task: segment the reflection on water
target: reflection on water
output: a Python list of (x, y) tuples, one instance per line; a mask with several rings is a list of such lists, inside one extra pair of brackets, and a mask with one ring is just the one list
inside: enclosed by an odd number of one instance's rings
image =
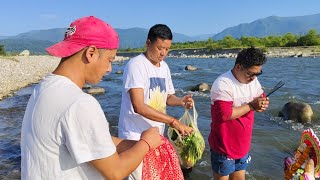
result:
[[(255, 124), (252, 141), (251, 148), (252, 163), (249, 167), (247, 174), (247, 179), (278, 179), (283, 178), (283, 159), (293, 153), (294, 149), (298, 146), (302, 130), (311, 127), (316, 134), (320, 135), (319, 110), (320, 112), (320, 79), (317, 74), (320, 67), (319, 59), (315, 58), (282, 58), (278, 59), (270, 59), (263, 67), (264, 74), (258, 77), (266, 93), (270, 91), (275, 84), (280, 80), (285, 81), (286, 85), (270, 96), (270, 105), (268, 110), (264, 113), (256, 113), (255, 120)], [(178, 96), (182, 96), (186, 94), (191, 93), (195, 100), (198, 113), (198, 126), (206, 141), (206, 147), (202, 158), (196, 165), (189, 174), (189, 179), (212, 179), (212, 174), (210, 162), (210, 155), (209, 146), (207, 140), (210, 130), (210, 96), (209, 92), (190, 92), (190, 88), (202, 82), (208, 83), (210, 86), (216, 77), (233, 67), (234, 59), (166, 59), (169, 65), (171, 70), (173, 82)], [(33, 86), (20, 90), (15, 96), (6, 99), (0, 102), (0, 179), (20, 179), (20, 135), (21, 123), (26, 105)], [(103, 87), (107, 90), (106, 94), (100, 95), (95, 95), (102, 107), (110, 124), (110, 130), (113, 135), (117, 135), (117, 127), (120, 108), (122, 79), (121, 75), (113, 73), (103, 78), (99, 85)], [(305, 125), (288, 120), (285, 121), (277, 116), (283, 105), (289, 101), (300, 102), (305, 102), (310, 104), (314, 112), (314, 123), (310, 125)], [(178, 107), (168, 107), (167, 113), (178, 118), (183, 115), (183, 109)], [(200, 69), (196, 71), (184, 71), (185, 65), (193, 65)], [(123, 70), (124, 64), (115, 64), (112, 71)]]

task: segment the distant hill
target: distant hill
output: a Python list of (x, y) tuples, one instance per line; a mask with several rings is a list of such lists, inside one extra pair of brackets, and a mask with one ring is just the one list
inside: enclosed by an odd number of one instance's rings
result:
[(236, 38), (241, 38), (241, 36), (250, 36), (261, 37), (279, 35), (283, 35), (289, 32), (298, 35), (302, 35), (307, 33), (311, 29), (317, 29), (318, 32), (320, 32), (320, 14), (313, 15), (302, 16), (290, 17), (284, 17), (272, 16), (254, 21), (250, 23), (246, 23), (240, 24), (236, 26), (228, 28), (217, 34), (213, 36), (214, 40), (218, 40), (222, 39), (226, 36), (230, 35)]
[[(34, 54), (40, 54), (46, 53), (45, 48), (63, 39), (64, 33), (67, 28), (54, 28), (56, 29), (40, 30), (35, 30), (24, 33), (19, 34), (15, 36), (5, 37), (0, 37), (0, 44), (5, 44), (5, 50), (9, 52), (19, 52), (25, 49), (29, 50)], [(120, 38), (120, 48), (122, 49), (131, 48), (144, 47), (148, 31), (148, 29), (140, 28), (120, 29), (116, 28)], [(195, 41), (200, 39), (194, 38), (183, 34), (177, 33), (173, 33), (173, 42), (178, 42)]]
[[(292, 17), (282, 17), (272, 16), (254, 21), (250, 23), (245, 23), (232, 27), (226, 29), (219, 33), (214, 35), (210, 34), (194, 36), (189, 36), (179, 33), (173, 33), (173, 42), (181, 42), (207, 40), (210, 36), (215, 40), (223, 39), (225, 36), (230, 35), (236, 38), (240, 38), (242, 36), (250, 36), (261, 37), (273, 35), (282, 35), (290, 32), (297, 35), (302, 35), (306, 33), (311, 29), (317, 29), (320, 33), (320, 14)], [(8, 37), (0, 36), (0, 44), (5, 44), (5, 50), (11, 52), (19, 52), (25, 49), (30, 50), (32, 54), (46, 53), (45, 48), (63, 39), (63, 36), (66, 28), (54, 28), (56, 29), (40, 30), (35, 30)], [(120, 29), (116, 28), (116, 30), (119, 34), (120, 40), (120, 49), (144, 47), (148, 31), (148, 29), (140, 28)]]
[(215, 34), (202, 34), (204, 35), (200, 35), (192, 36), (192, 38), (197, 39), (199, 41), (204, 41), (208, 40), (208, 39), (213, 37)]
[(40, 40), (26, 39), (2, 39), (1, 41), (0, 39), (0, 44), (4, 44), (5, 51), (15, 53), (19, 53), (27, 49), (33, 54), (42, 54), (46, 53), (45, 50), (46, 47), (48, 47), (53, 44), (51, 41)]
[(64, 34), (66, 30), (66, 28), (53, 28), (55, 29), (41, 30), (35, 30), (24, 33), (22, 33), (12, 37), (9, 38), (12, 39), (23, 39), (38, 40), (54, 42), (57, 42), (63, 39), (64, 38)]
[[(139, 28), (135, 27), (137, 28), (121, 29), (116, 28), (117, 33), (118, 32), (120, 39), (120, 48), (125, 49), (125, 48), (129, 48), (144, 47), (145, 45), (146, 40), (149, 29)], [(183, 42), (199, 40), (200, 39), (195, 38), (179, 33), (173, 33), (173, 42)]]

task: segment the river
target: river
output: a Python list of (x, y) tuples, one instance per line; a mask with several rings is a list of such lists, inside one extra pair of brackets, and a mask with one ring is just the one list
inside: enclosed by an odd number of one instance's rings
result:
[[(305, 129), (311, 127), (319, 136), (320, 130), (320, 79), (318, 74), (320, 67), (320, 59), (316, 58), (270, 58), (263, 67), (263, 74), (259, 76), (259, 80), (266, 92), (270, 91), (275, 84), (281, 80), (286, 83), (283, 87), (270, 96), (270, 105), (266, 113), (255, 113), (255, 123), (250, 153), (252, 157), (252, 163), (249, 167), (246, 175), (246, 179), (281, 179), (285, 176), (283, 172), (284, 164), (283, 159), (291, 154), (298, 147), (301, 133)], [(221, 74), (232, 68), (234, 64), (234, 59), (191, 59), (169, 58), (165, 60), (170, 66), (173, 81), (177, 95), (181, 96), (191, 93), (195, 101), (196, 108), (199, 114), (198, 121), (199, 128), (206, 142), (206, 147), (203, 157), (195, 166), (187, 179), (201, 180), (212, 179), (212, 172), (210, 164), (210, 155), (209, 146), (207, 140), (210, 130), (211, 117), (210, 116), (210, 92), (193, 92), (189, 91), (190, 88), (202, 82), (208, 83), (211, 87), (212, 82)], [(0, 101), (0, 179), (20, 179), (20, 133), (22, 120), (28, 99), (34, 85), (19, 90), (15, 95)], [(104, 77), (98, 85), (106, 89), (106, 94), (94, 95), (100, 103), (110, 124), (110, 130), (113, 135), (117, 135), (117, 126), (120, 109), (122, 76), (113, 72), (123, 69), (126, 62), (114, 64), (112, 73)], [(277, 116), (283, 105), (289, 101), (300, 102), (305, 102), (311, 105), (314, 113), (314, 122), (311, 126), (293, 122), (289, 120), (285, 121)], [(183, 109), (179, 107), (168, 107), (167, 113), (177, 118), (181, 117), (183, 113)], [(192, 65), (200, 68), (195, 71), (184, 71), (185, 65)]]

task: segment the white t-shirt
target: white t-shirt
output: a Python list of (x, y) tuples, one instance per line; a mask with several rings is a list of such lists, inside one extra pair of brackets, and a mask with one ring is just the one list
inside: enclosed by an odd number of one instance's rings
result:
[(118, 134), (120, 138), (128, 139), (133, 140), (139, 140), (142, 132), (147, 129), (151, 127), (159, 127), (161, 135), (164, 133), (165, 125), (164, 123), (150, 120), (134, 112), (129, 93), (130, 88), (140, 88), (144, 89), (144, 102), (153, 108), (161, 112), (166, 113), (166, 103), (168, 94), (173, 94), (175, 93), (173, 85), (169, 68), (166, 62), (162, 61), (160, 63), (160, 67), (157, 67), (150, 62), (143, 53), (129, 60), (124, 70), (123, 79), (122, 98), (119, 122), (118, 128)]
[(258, 80), (258, 78), (254, 78), (254, 80), (247, 84), (241, 83), (236, 79), (230, 69), (230, 71), (227, 72), (219, 76), (214, 82), (211, 89), (211, 104), (214, 105), (214, 101), (217, 100), (227, 101), (231, 101), (233, 102), (233, 106), (236, 107), (240, 106), (245, 103), (252, 101), (255, 98), (261, 95), (263, 92), (261, 85)]
[(108, 157), (116, 152), (116, 148), (111, 138), (109, 130), (109, 125), (104, 114), (99, 104), (94, 97), (85, 93), (74, 83), (69, 79), (63, 76), (49, 74), (34, 89), (27, 106), (22, 125), (21, 140), (21, 179), (69, 179), (103, 179), (100, 173), (88, 162), (97, 159)]

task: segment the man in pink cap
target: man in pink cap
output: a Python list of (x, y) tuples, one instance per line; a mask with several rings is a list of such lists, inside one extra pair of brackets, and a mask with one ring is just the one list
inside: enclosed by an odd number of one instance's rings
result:
[(95, 98), (83, 92), (82, 88), (85, 83), (97, 84), (104, 75), (112, 70), (111, 64), (115, 57), (119, 42), (118, 36), (115, 30), (105, 22), (97, 18), (90, 16), (75, 20), (66, 31), (64, 40), (46, 49), (52, 55), (63, 58), (57, 68), (43, 79), (34, 89), (27, 106), (22, 125), (21, 140), (21, 179), (122, 179), (129, 175), (140, 163), (150, 148), (156, 148), (162, 143), (158, 128), (150, 128), (141, 134), (140, 140), (136, 141), (123, 140), (110, 135), (108, 122), (99, 104)]

